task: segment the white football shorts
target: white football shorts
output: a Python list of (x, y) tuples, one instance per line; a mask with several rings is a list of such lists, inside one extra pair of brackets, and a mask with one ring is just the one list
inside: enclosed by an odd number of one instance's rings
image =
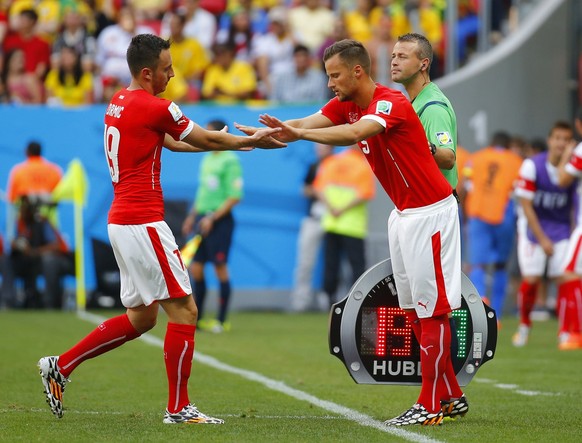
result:
[(123, 305), (128, 308), (133, 308), (143, 305), (148, 306), (156, 301), (187, 296), (192, 293), (188, 272), (184, 265), (174, 237), (168, 225), (163, 221), (138, 225), (126, 225), (108, 224), (108, 230), (109, 238), (120, 270), (121, 286), (121, 300)]
[(563, 274), (564, 266), (564, 261), (568, 249), (569, 239), (564, 239), (554, 244), (554, 254), (549, 257), (544, 252), (542, 247), (537, 243), (532, 242), (525, 234), (520, 234), (518, 238), (517, 250), (519, 267), (521, 275), (527, 277), (539, 277), (543, 276), (547, 269), (547, 276), (550, 278), (557, 278)]
[(572, 272), (578, 275), (582, 275), (582, 226), (578, 226), (572, 233), (569, 240), (567, 251), (565, 254), (562, 265), (563, 272)]
[(392, 266), (400, 307), (404, 309), (415, 309), (419, 318), (426, 318), (443, 315), (461, 306), (461, 268), (460, 231), (458, 211), (458, 204), (452, 195), (441, 201), (425, 207), (408, 209), (403, 211), (393, 210), (388, 221), (389, 246)]

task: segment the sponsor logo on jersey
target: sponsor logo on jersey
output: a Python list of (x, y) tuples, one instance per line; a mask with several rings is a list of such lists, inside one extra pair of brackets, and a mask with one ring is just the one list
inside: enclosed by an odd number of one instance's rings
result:
[(376, 107), (376, 113), (379, 114), (379, 113), (389, 115), (391, 112), (392, 106), (392, 102), (388, 101), (378, 101)]
[(178, 105), (177, 105), (173, 102), (171, 102), (168, 108), (168, 109), (174, 120), (174, 121), (178, 122), (183, 115), (182, 111), (181, 110)]
[(436, 137), (440, 145), (446, 145), (452, 143), (452, 138), (448, 132), (444, 131), (445, 132), (438, 132), (436, 133)]

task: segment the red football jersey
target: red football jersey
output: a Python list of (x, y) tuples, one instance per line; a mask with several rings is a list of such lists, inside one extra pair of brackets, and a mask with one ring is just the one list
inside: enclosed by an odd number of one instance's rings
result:
[(328, 118), (336, 125), (356, 123), (359, 119), (371, 119), (381, 124), (386, 131), (358, 143), (380, 183), (398, 210), (421, 207), (433, 204), (452, 194), (452, 188), (442, 174), (430, 152), (424, 129), (411, 104), (401, 92), (377, 84), (373, 99), (367, 109), (362, 109), (352, 102), (340, 102), (336, 97), (329, 101), (321, 110), (322, 114)]
[(114, 189), (114, 197), (109, 214), (108, 223), (130, 225), (149, 223), (163, 220), (164, 214), (163, 196), (160, 183), (161, 159), (164, 137), (166, 133), (176, 139), (182, 139), (193, 129), (193, 124), (173, 102), (153, 96), (144, 90), (131, 90), (123, 89), (114, 95), (105, 113), (104, 147)]

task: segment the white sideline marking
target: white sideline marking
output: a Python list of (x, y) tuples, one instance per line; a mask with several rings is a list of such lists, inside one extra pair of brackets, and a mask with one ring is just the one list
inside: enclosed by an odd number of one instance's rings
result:
[(557, 393), (538, 391), (521, 389), (518, 384), (511, 384), (499, 383), (495, 380), (484, 378), (475, 378), (474, 380), (479, 383), (487, 384), (491, 384), (495, 387), (504, 390), (512, 392), (518, 394), (526, 396), (559, 396), (561, 395), (558, 391)]
[[(198, 361), (206, 365), (222, 371), (237, 375), (249, 380), (257, 382), (272, 390), (280, 392), (296, 399), (305, 401), (330, 412), (340, 415), (361, 425), (373, 428), (386, 433), (391, 434), (412, 442), (425, 443), (435, 443), (440, 441), (435, 439), (398, 428), (388, 427), (381, 421), (375, 419), (367, 415), (341, 405), (325, 400), (320, 399), (312, 395), (288, 386), (284, 382), (271, 379), (260, 374), (252, 371), (239, 368), (223, 363), (215, 358), (196, 351), (194, 358)], [(78, 311), (77, 315), (81, 318), (96, 324), (99, 324), (108, 318), (82, 311)], [(163, 348), (163, 340), (147, 333), (141, 336), (140, 339), (151, 345), (158, 347)]]

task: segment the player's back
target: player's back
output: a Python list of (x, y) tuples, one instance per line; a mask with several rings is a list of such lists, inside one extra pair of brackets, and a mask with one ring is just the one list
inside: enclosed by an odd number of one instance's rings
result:
[(521, 157), (509, 150), (495, 147), (487, 147), (471, 155), (465, 170), (468, 177), (471, 182), (471, 188), (467, 200), (467, 214), (471, 217), (478, 218), (488, 223), (495, 224), (501, 223), (505, 213), (506, 206), (519, 175), (519, 171), (522, 161)]
[(115, 94), (107, 109), (105, 117), (105, 151), (114, 188), (114, 199), (109, 216), (109, 223), (124, 224), (139, 224), (163, 220), (163, 198), (160, 184), (161, 156), (164, 133), (160, 131), (158, 122), (159, 116), (159, 99), (143, 90), (129, 91), (125, 89)]

